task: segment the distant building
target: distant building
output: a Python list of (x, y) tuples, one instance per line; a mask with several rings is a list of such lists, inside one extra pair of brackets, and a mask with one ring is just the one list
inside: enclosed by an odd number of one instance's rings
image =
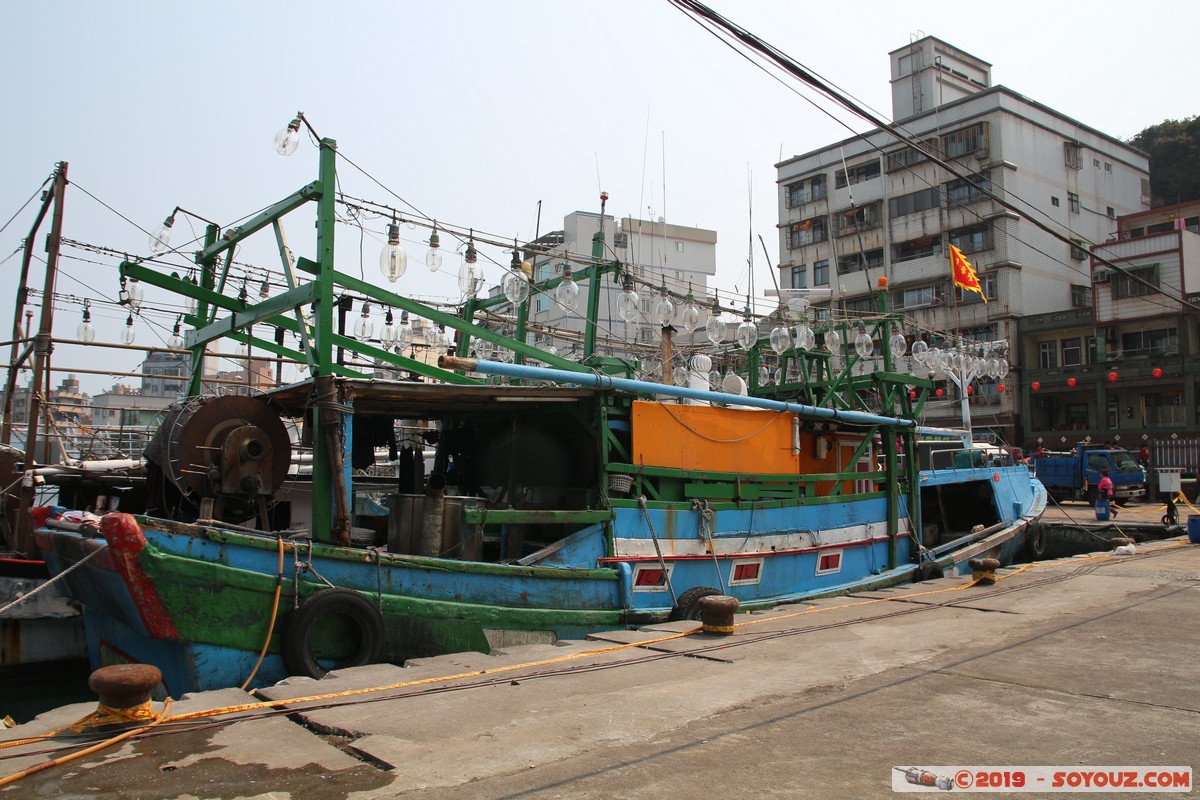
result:
[[(653, 220), (624, 217), (618, 225), (613, 217), (578, 210), (565, 216), (563, 228), (540, 237), (527, 246), (522, 257), (531, 264), (534, 282), (557, 278), (568, 265), (579, 280), (578, 306), (569, 311), (555, 301), (552, 293), (536, 294), (529, 299), (529, 342), (542, 347), (554, 347), (560, 355), (570, 358), (582, 357), (584, 324), (588, 306), (590, 285), (580, 274), (587, 264), (567, 263), (565, 253), (590, 259), (594, 235), (604, 226), (605, 261), (617, 260), (627, 267), (639, 297), (639, 316), (630, 323), (619, 317), (617, 300), (624, 290), (619, 276), (607, 275), (601, 279), (598, 307), (598, 350), (622, 357), (649, 350), (660, 341), (662, 326), (653, 314), (659, 287), (664, 285), (672, 296), (680, 345), (687, 340), (679, 321), (684, 304), (682, 299), (691, 291), (701, 309), (700, 326), (706, 321), (711, 300), (707, 283), (716, 274), (716, 231)], [(511, 314), (511, 309), (498, 308), (498, 312)]]
[[(1021, 321), (1031, 409), (1026, 419), (1025, 442), (1056, 448), (1082, 441), (1110, 441), (1132, 449), (1167, 439), (1200, 437), (1197, 386), (1200, 375), (1200, 325), (1195, 311), (1172, 298), (1183, 297), (1188, 304), (1200, 304), (1200, 201), (1120, 216), (1113, 241), (1090, 247), (1091, 289), (1087, 308)], [(1101, 262), (1101, 258), (1117, 264), (1119, 271)]]
[[(1028, 365), (1018, 344), (1018, 318), (1090, 308), (1089, 246), (1115, 237), (1118, 217), (1149, 208), (1148, 156), (1124, 143), (1004, 87), (991, 85), (990, 64), (935, 38), (925, 37), (890, 53), (893, 117), (908, 133), (958, 167), (976, 186), (954, 177), (915, 148), (897, 143), (891, 134), (879, 128), (778, 163), (780, 278), (782, 287), (829, 289), (833, 309), (849, 315), (874, 311), (877, 279), (887, 277), (890, 309), (904, 311), (911, 321), (908, 334), (944, 329), (972, 341), (1008, 341), (1013, 373), (1006, 380), (1008, 390), (1027, 383), (1023, 371)], [(1021, 391), (1000, 392), (998, 381), (979, 381), (973, 400), (976, 430), (989, 430), (1008, 441), (1018, 440)], [(972, 262), (987, 300), (954, 287), (950, 277), (949, 245), (957, 246)], [(1075, 244), (1062, 244), (977, 189), (984, 187), (1043, 220), (1073, 232)], [(946, 384), (943, 398), (926, 405), (926, 422), (937, 425), (955, 425), (960, 409), (954, 384)]]

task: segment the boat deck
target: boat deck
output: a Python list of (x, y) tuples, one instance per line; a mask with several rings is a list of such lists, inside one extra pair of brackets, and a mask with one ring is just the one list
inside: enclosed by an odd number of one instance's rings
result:
[[(228, 724), (164, 725), (169, 735), (129, 740), (68, 766), (47, 770), (0, 790), (0, 796), (76, 795), (157, 797), (202, 796), (422, 797), (614, 798), (708, 796), (816, 796), (835, 799), (891, 796), (893, 767), (948, 765), (1130, 765), (1199, 767), (1200, 687), (1189, 677), (1200, 657), (1193, 619), (1200, 596), (1200, 548), (1180, 538), (1139, 545), (1136, 555), (1095, 554), (1001, 570), (992, 587), (958, 577), (737, 616), (735, 634), (725, 637), (693, 633), (696, 623), (683, 622), (597, 635), (585, 642), (520, 647), (493, 655), (462, 654), (342, 671), (319, 681), (298, 678), (251, 696), (234, 689), (203, 693), (173, 704), (172, 714), (266, 700), (311, 697), (287, 716), (252, 707)], [(61, 708), (0, 736), (11, 741), (63, 726), (94, 709), (89, 704)], [(5, 751), (4, 774), (13, 773), (47, 758), (45, 741)], [(345, 694), (382, 685), (387, 691)]]

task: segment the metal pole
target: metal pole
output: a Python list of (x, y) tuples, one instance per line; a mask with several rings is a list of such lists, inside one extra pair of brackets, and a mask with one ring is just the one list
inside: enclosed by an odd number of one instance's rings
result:
[[(35, 340), (33, 374), (31, 378), (28, 430), (25, 452), (25, 466), (28, 471), (34, 465), (37, 448), (37, 431), (41, 410), (40, 395), (47, 382), (44, 377), (52, 348), (53, 304), (57, 264), (60, 248), (67, 169), (67, 162), (62, 162), (56, 174), (54, 186), (54, 208), (47, 246), (46, 268), (39, 331)], [(21, 484), (19, 511), (13, 548), (16, 552), (31, 556), (35, 555), (32, 539), (32, 517), (24, 512), (31, 506), (35, 493), (35, 486), (30, 472)]]

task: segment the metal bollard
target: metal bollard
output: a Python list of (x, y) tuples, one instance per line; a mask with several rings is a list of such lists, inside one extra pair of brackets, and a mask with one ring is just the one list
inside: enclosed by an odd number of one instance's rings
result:
[(991, 558), (982, 558), (978, 559), (970, 559), (968, 563), (972, 570), (973, 578), (979, 585), (993, 585), (996, 581), (995, 571), (1000, 567), (1000, 563), (997, 559)]
[(732, 634), (734, 631), (733, 616), (736, 612), (740, 604), (736, 598), (725, 595), (712, 595), (701, 598), (699, 602), (703, 632), (724, 635)]
[(98, 714), (103, 717), (102, 722), (136, 721), (152, 717), (151, 704), (151, 691), (162, 681), (162, 673), (156, 666), (144, 664), (122, 664), (102, 667), (93, 672), (88, 679), (88, 687), (99, 696)]

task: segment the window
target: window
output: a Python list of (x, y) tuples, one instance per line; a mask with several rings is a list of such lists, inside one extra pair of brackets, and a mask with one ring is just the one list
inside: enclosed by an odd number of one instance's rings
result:
[(790, 288), (807, 288), (807, 274), (806, 267), (802, 265), (790, 268)]
[(637, 334), (637, 341), (645, 343), (653, 342), (655, 338), (653, 327), (648, 325), (640, 325)]
[(1098, 337), (1094, 336), (1089, 336), (1085, 338), (1085, 343), (1087, 363), (1092, 364), (1099, 364), (1098, 347)]
[(789, 249), (795, 249), (827, 240), (827, 223), (825, 217), (818, 217), (792, 224), (789, 234)]
[(1055, 196), (1051, 196), (1051, 205), (1054, 207), (1060, 207), (1060, 199)]
[(844, 274), (883, 266), (883, 249), (875, 249), (861, 253), (857, 253), (843, 256), (838, 259), (838, 274)]
[(1080, 213), (1080, 202), (1078, 194), (1074, 193), (1068, 193), (1068, 199), (1069, 209), (1071, 213)]
[(923, 141), (924, 150), (915, 147), (910, 146), (887, 154), (887, 171), (892, 172), (927, 161), (929, 157), (925, 150), (935, 150), (937, 145), (935, 137)]
[(842, 211), (836, 217), (839, 226), (838, 235), (843, 236), (878, 227), (880, 223), (881, 200), (863, 206)]
[(989, 199), (989, 193), (993, 189), (988, 173), (969, 176), (968, 180), (961, 179), (948, 182), (945, 186), (948, 204), (951, 208), (969, 205)]
[(994, 247), (992, 232), (989, 225), (985, 224), (956, 230), (950, 232), (949, 237), (950, 243), (966, 254), (990, 250)]
[(1114, 299), (1130, 298), (1150, 295), (1156, 292), (1159, 283), (1157, 263), (1149, 266), (1127, 269), (1124, 273), (1116, 272), (1112, 275), (1110, 283)]
[(987, 147), (987, 130), (986, 123), (979, 123), (970, 127), (946, 134), (942, 138), (942, 149), (947, 157), (953, 158), (981, 151)]
[(803, 180), (786, 186), (786, 208), (792, 208), (797, 207), (807, 202), (808, 196), (805, 190)]
[(1109, 162), (1105, 162), (1104, 165), (1104, 171), (1108, 173), (1112, 173), (1112, 164)]
[[(1064, 420), (1068, 430), (1081, 430), (1091, 427), (1088, 410), (1089, 408), (1087, 403), (1064, 403)], [(1105, 466), (1107, 466), (1107, 459), (1102, 457)]]
[(685, 250), (684, 246), (684, 242), (680, 241), (675, 241), (674, 248), (676, 253), (683, 253)]
[(1145, 423), (1147, 427), (1180, 427), (1186, 425), (1186, 415), (1180, 392), (1165, 392), (1161, 393), (1148, 394), (1144, 396), (1145, 414)]
[(1092, 291), (1090, 286), (1072, 284), (1071, 287), (1071, 306), (1075, 308), (1090, 308), (1092, 305)]
[(1178, 340), (1176, 328), (1165, 328), (1146, 331), (1139, 331), (1123, 334), (1122, 339), (1122, 348), (1126, 357), (1137, 357), (1171, 355), (1178, 353)]
[(880, 163), (878, 159), (863, 163), (835, 173), (835, 188), (841, 188), (880, 177), (881, 171)]
[(1057, 341), (1046, 341), (1039, 344), (1039, 368), (1044, 369), (1052, 369), (1058, 367), (1058, 345)]
[(825, 190), (824, 175), (818, 175), (811, 179), (809, 198), (813, 201), (822, 200), (825, 196)]
[[(987, 274), (981, 274), (977, 276), (984, 296), (989, 302), (996, 300), (996, 280), (994, 272)], [(979, 293), (955, 286), (955, 299), (958, 304), (969, 304), (975, 302), (984, 302)]]
[(909, 309), (929, 306), (933, 304), (936, 296), (935, 286), (931, 285), (903, 289), (897, 297), (899, 309)]
[(1088, 254), (1086, 242), (1082, 239), (1077, 238), (1073, 238), (1070, 250), (1070, 257), (1075, 260), (1085, 260)]
[(1109, 218), (1114, 219), (1116, 218), (1116, 213), (1114, 207), (1108, 206), (1110, 207), (1106, 207), (1106, 214)]
[(829, 260), (821, 260), (813, 263), (812, 268), (813, 286), (824, 286), (829, 284)]
[(876, 311), (874, 298), (870, 296), (856, 298), (844, 300), (844, 307), (846, 311), (851, 312), (868, 314)]
[(629, 245), (627, 232), (617, 232), (614, 236), (613, 246), (617, 249), (627, 248)]
[(1093, 166), (1098, 169), (1101, 165), (1099, 159), (1093, 159)]
[(892, 219), (938, 207), (940, 203), (940, 193), (938, 188), (934, 187), (898, 197), (889, 200), (889, 215)]
[(1063, 339), (1061, 345), (1062, 367), (1080, 366), (1082, 362), (1081, 338), (1077, 337)]
[(900, 262), (941, 253), (941, 240), (939, 236), (928, 236), (895, 245), (894, 254), (894, 261)]
[(1076, 142), (1064, 142), (1064, 162), (1067, 167), (1077, 170), (1083, 167), (1082, 145)]

